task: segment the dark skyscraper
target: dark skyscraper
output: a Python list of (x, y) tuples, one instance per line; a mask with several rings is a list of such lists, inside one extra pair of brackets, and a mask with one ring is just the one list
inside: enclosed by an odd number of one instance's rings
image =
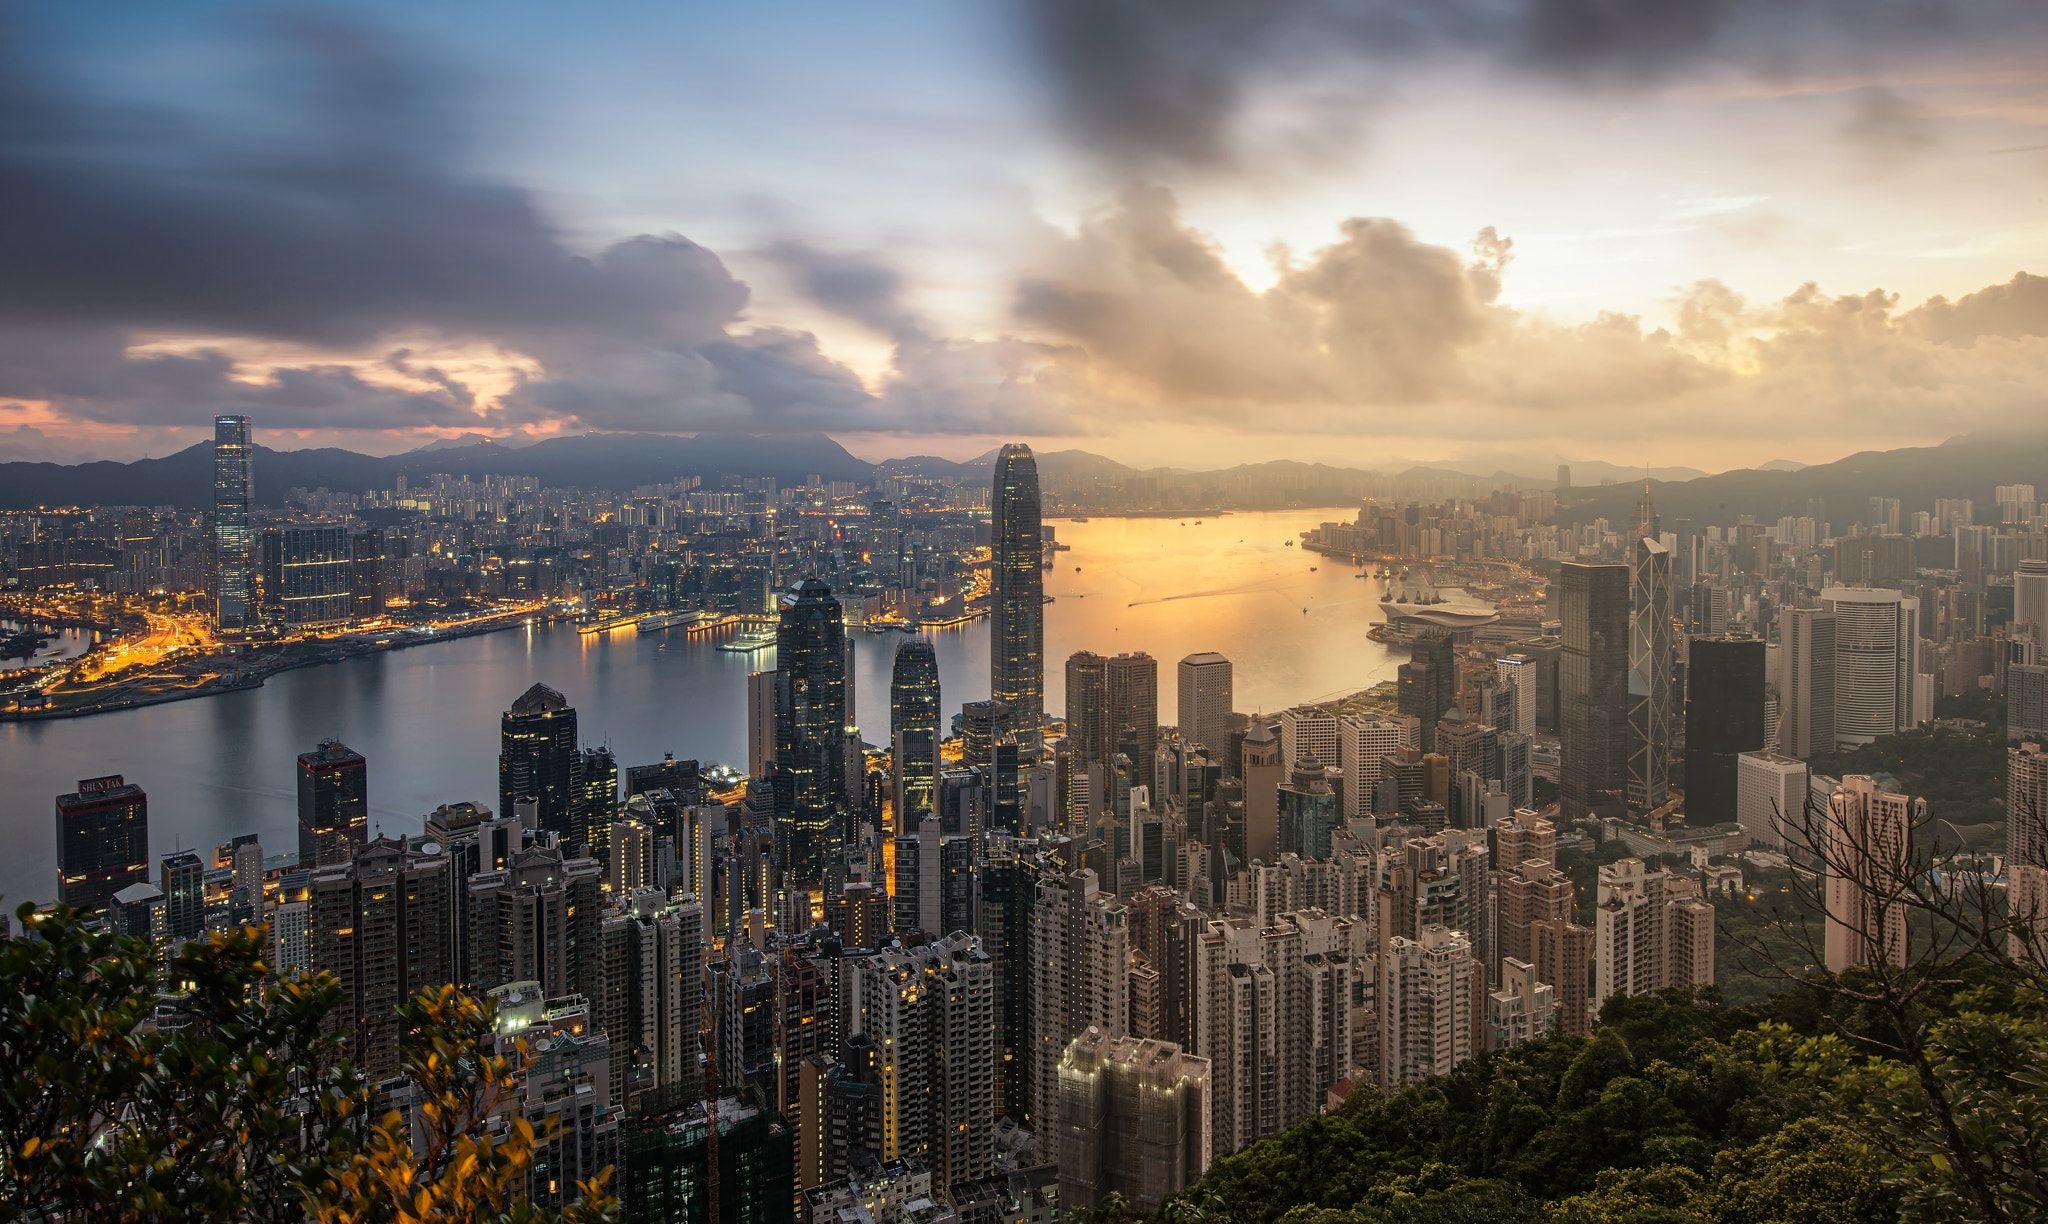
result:
[(821, 880), (827, 864), (844, 840), (852, 811), (847, 792), (845, 641), (841, 607), (825, 582), (807, 578), (781, 604), (777, 638), (776, 707), (776, 761), (789, 797), (782, 868), (798, 880)]
[(214, 562), (213, 578), (216, 628), (226, 633), (247, 630), (254, 622), (254, 590), (255, 544), (251, 516), (253, 497), (252, 447), (248, 417), (225, 415), (215, 417), (213, 509)]
[(1399, 713), (1414, 715), (1419, 721), (1418, 747), (1424, 752), (1434, 752), (1437, 723), (1456, 706), (1456, 664), (1451, 635), (1441, 629), (1425, 629), (1417, 635), (1411, 649), (1411, 661), (1397, 668), (1397, 700)]
[[(1132, 757), (1133, 784), (1154, 787), (1155, 757), (1159, 739), (1158, 700), (1158, 669), (1156, 659), (1143, 651), (1115, 655), (1107, 661), (1107, 719), (1108, 753), (1113, 755), (1127, 744), (1134, 744), (1137, 750)], [(1164, 803), (1156, 795), (1154, 803)]]
[(916, 819), (930, 812), (936, 776), (941, 708), (940, 682), (934, 649), (929, 641), (919, 638), (900, 643), (894, 659), (890, 692), (890, 741), (897, 779), (895, 819), (897, 830), (915, 829)]
[(367, 791), (365, 758), (336, 740), (323, 741), (316, 750), (297, 756), (297, 776), (300, 864), (307, 869), (347, 861), (367, 837)]
[(1008, 443), (999, 451), (992, 492), (992, 698), (1005, 704), (1013, 723), (1022, 761), (1034, 761), (1041, 750), (1044, 701), (1043, 614), (1043, 547), (1040, 490), (1035, 460), (1029, 446)]
[(204, 929), (205, 907), (205, 865), (198, 854), (190, 850), (174, 852), (163, 857), (160, 863), (159, 888), (164, 896), (164, 934), (174, 940), (196, 939)]
[(576, 803), (571, 822), (574, 840), (586, 846), (603, 835), (593, 831), (600, 826), (608, 826), (616, 812), (619, 801), (620, 771), (614, 754), (607, 746), (583, 749), (578, 758), (575, 783)]
[(1572, 820), (1595, 811), (1618, 812), (1627, 774), (1631, 567), (1620, 564), (1567, 563), (1561, 565), (1559, 602), (1562, 625), (1560, 661), (1560, 783), (1562, 814)]
[(577, 801), (578, 743), (577, 714), (560, 692), (536, 682), (504, 713), (501, 724), (501, 751), (499, 761), (499, 815), (513, 816), (522, 797), (536, 800), (539, 829), (571, 836)]
[(132, 885), (147, 882), (148, 829), (147, 796), (141, 787), (127, 783), (120, 774), (79, 781), (77, 791), (56, 797), (55, 818), (60, 903), (80, 908), (105, 907), (116, 893)]
[(1688, 655), (1684, 788), (1688, 823), (1697, 826), (1731, 822), (1737, 819), (1737, 761), (1742, 753), (1762, 750), (1766, 741), (1765, 708), (1765, 644), (1760, 638), (1724, 636), (1692, 638)]

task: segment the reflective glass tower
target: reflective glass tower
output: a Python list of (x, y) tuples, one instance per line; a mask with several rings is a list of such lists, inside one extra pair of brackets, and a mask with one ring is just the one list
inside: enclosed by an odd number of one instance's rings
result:
[(367, 759), (336, 740), (326, 740), (313, 751), (297, 756), (297, 773), (300, 864), (307, 869), (347, 862), (367, 839)]
[(1675, 647), (1672, 627), (1671, 554), (1661, 541), (1660, 527), (1646, 481), (1638, 507), (1631, 569), (1631, 611), (1628, 678), (1630, 735), (1627, 798), (1631, 810), (1648, 813), (1668, 801), (1674, 658)]
[(1597, 812), (1616, 814), (1625, 789), (1627, 769), (1631, 566), (1566, 562), (1560, 568), (1560, 607), (1563, 640), (1560, 655), (1560, 788), (1562, 813), (1569, 820)]
[(253, 497), (252, 450), (248, 417), (224, 414), (215, 418), (213, 510), (215, 625), (222, 632), (241, 632), (253, 624), (255, 546), (251, 517)]
[(781, 602), (777, 637), (776, 708), (776, 764), (780, 773), (777, 797), (787, 804), (785, 841), (780, 847), (783, 869), (797, 880), (818, 881), (846, 835), (851, 816), (847, 785), (845, 739), (847, 723), (846, 649), (841, 606), (824, 582), (808, 578)]
[(901, 830), (914, 828), (917, 819), (930, 813), (937, 766), (941, 701), (939, 677), (934, 650), (930, 642), (921, 638), (902, 642), (895, 655), (891, 683), (891, 745), (897, 778), (896, 801), (896, 827)]
[(1034, 761), (1041, 751), (1044, 702), (1043, 618), (1043, 549), (1040, 488), (1034, 457), (1028, 445), (1007, 443), (998, 455), (992, 492), (992, 698), (1005, 704), (1010, 714), (1021, 761)]
[(577, 808), (578, 738), (577, 714), (559, 691), (536, 682), (504, 714), (501, 723), (501, 750), (499, 768), (499, 816), (514, 816), (521, 798), (536, 801), (538, 828), (571, 837)]

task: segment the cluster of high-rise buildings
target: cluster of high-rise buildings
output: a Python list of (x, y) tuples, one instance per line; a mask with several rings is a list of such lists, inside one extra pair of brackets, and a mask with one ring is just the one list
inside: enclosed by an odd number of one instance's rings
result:
[[(2011, 695), (2013, 812), (2048, 809), (2038, 643), (2048, 607), (2047, 557), (2030, 491), (2001, 498), (2005, 528), (1980, 536), (1967, 505), (1930, 512), (1978, 568), (1930, 571), (1918, 542), (1899, 558), (1897, 505), (1873, 502), (1871, 523), (1841, 536), (1806, 520), (1667, 531), (1646, 493), (1627, 528), (1588, 527), (1570, 553), (1523, 556), (1554, 568), (1548, 616), (1523, 637), (1422, 628), (1384, 697), (1249, 714), (1236, 708), (1232, 661), (1214, 652), (1179, 659), (1173, 723), (1162, 722), (1159, 661), (1140, 651), (1067, 657), (1062, 718), (1045, 710), (1045, 534), (1032, 452), (1004, 446), (974, 542), (988, 546), (989, 697), (948, 706), (929, 639), (903, 639), (893, 660), (887, 732), (871, 747), (854, 721), (848, 627), (887, 610), (889, 589), (946, 581), (923, 559), (908, 515), (858, 550), (765, 543), (758, 555), (775, 583), (775, 666), (749, 678), (747, 777), (722, 786), (690, 759), (631, 765), (584, 741), (569, 697), (535, 684), (501, 715), (498, 795), (426, 813), (419, 837), (369, 836), (366, 761), (334, 742), (300, 756), (298, 852), (267, 859), (256, 841), (164, 857), (148, 879), (146, 796), (120, 776), (88, 780), (57, 802), (62, 898), (170, 944), (227, 921), (266, 920), (278, 968), (333, 972), (347, 1000), (337, 1019), (373, 1076), (397, 1074), (396, 1006), (418, 988), (449, 982), (490, 995), (539, 1051), (515, 1110), (556, 1121), (553, 1176), (619, 1164), (629, 1207), (651, 1218), (698, 1218), (710, 1151), (752, 1153), (732, 1217), (868, 1223), (1037, 1220), (1108, 1198), (1156, 1207), (1221, 1157), (1364, 1091), (1391, 1091), (1521, 1040), (1588, 1032), (1607, 999), (1716, 982), (1715, 898), (1742, 885), (1726, 855), (1752, 849), (1821, 876), (1830, 969), (1907, 956), (1904, 916), (1875, 886), (1906, 861), (1926, 805), (1883, 778), (1817, 776), (1806, 760), (1922, 724), (1950, 666), (1989, 639), (2000, 662), (1974, 682)], [(241, 564), (248, 469), (224, 429), (215, 554)], [(2012, 892), (2048, 913), (2048, 823), (2012, 821)], [(1622, 841), (1579, 889), (1562, 851)], [(1376, 538), (1417, 539), (1414, 515), (1365, 516)], [(223, 624), (251, 587), (222, 569), (215, 589)], [(704, 593), (680, 568), (649, 578), (690, 601)], [(1986, 616), (2004, 577), (2015, 594), (2009, 616)], [(741, 492), (740, 518), (788, 505)]]

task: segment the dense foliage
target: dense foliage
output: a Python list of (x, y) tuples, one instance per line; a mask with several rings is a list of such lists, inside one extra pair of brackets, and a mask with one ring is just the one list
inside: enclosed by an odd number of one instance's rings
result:
[[(512, 1098), (520, 1057), (499, 1052), (489, 1006), (451, 989), (425, 992), (402, 1012), (404, 1063), (418, 1093), (418, 1122), (394, 1110), (374, 1110), (371, 1090), (350, 1067), (328, 1021), (340, 994), (325, 974), (274, 979), (263, 960), (264, 934), (254, 926), (189, 942), (162, 963), (149, 943), (90, 929), (64, 908), (41, 914), (26, 906), (17, 911), (25, 933), (0, 945), (0, 1217), (154, 1221), (523, 1221), (553, 1218), (520, 1202), (538, 1136), (523, 1119), (496, 1133), (486, 1119)], [(566, 1221), (610, 1219), (616, 1203), (593, 1184)], [(163, 994), (159, 982), (178, 983), (176, 994)]]
[[(1962, 1160), (1945, 1143), (1926, 1094), (1905, 1062), (1874, 1053), (1884, 1020), (1827, 989), (1802, 986), (1762, 1006), (1734, 1007), (1675, 994), (1612, 1000), (1591, 1040), (1552, 1038), (1474, 1059), (1447, 1076), (1385, 1096), (1362, 1088), (1343, 1106), (1219, 1161), (1195, 1187), (1160, 1213), (1163, 1224), (1559, 1223), (1566, 1224), (1985, 1219), (1969, 1167), (1986, 1174), (1998, 1219), (2045, 1219), (2043, 1140), (2048, 1138), (2048, 1008), (2031, 988), (1980, 966), (1945, 985), (1927, 1025), (1932, 1067), (1947, 1088), (1967, 1150)], [(1097, 1218), (1130, 1214), (1112, 1203)]]
[(1941, 835), (1952, 846), (1959, 840), (1972, 850), (2003, 850), (2007, 745), (2001, 718), (1975, 727), (1935, 724), (1880, 738), (1870, 744), (1835, 753), (1816, 754), (1809, 760), (1814, 773), (1832, 776), (1885, 773), (1896, 777), (1904, 793), (1927, 798), (1931, 814), (1955, 830)]

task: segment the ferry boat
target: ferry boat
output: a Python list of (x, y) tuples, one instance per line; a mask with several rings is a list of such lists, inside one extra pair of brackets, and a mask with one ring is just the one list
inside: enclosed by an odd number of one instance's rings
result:
[(581, 622), (578, 626), (579, 633), (587, 635), (607, 633), (616, 630), (638, 625), (643, 615), (634, 612), (609, 617)]
[(718, 644), (717, 649), (725, 652), (747, 654), (774, 647), (777, 643), (773, 632), (754, 631), (738, 635), (730, 640)]
[(1496, 608), (1455, 587), (1436, 587), (1425, 567), (1420, 573), (1407, 570), (1388, 580), (1380, 605), (1391, 622), (1410, 621), (1441, 628), (1469, 629), (1491, 624), (1499, 619)]

